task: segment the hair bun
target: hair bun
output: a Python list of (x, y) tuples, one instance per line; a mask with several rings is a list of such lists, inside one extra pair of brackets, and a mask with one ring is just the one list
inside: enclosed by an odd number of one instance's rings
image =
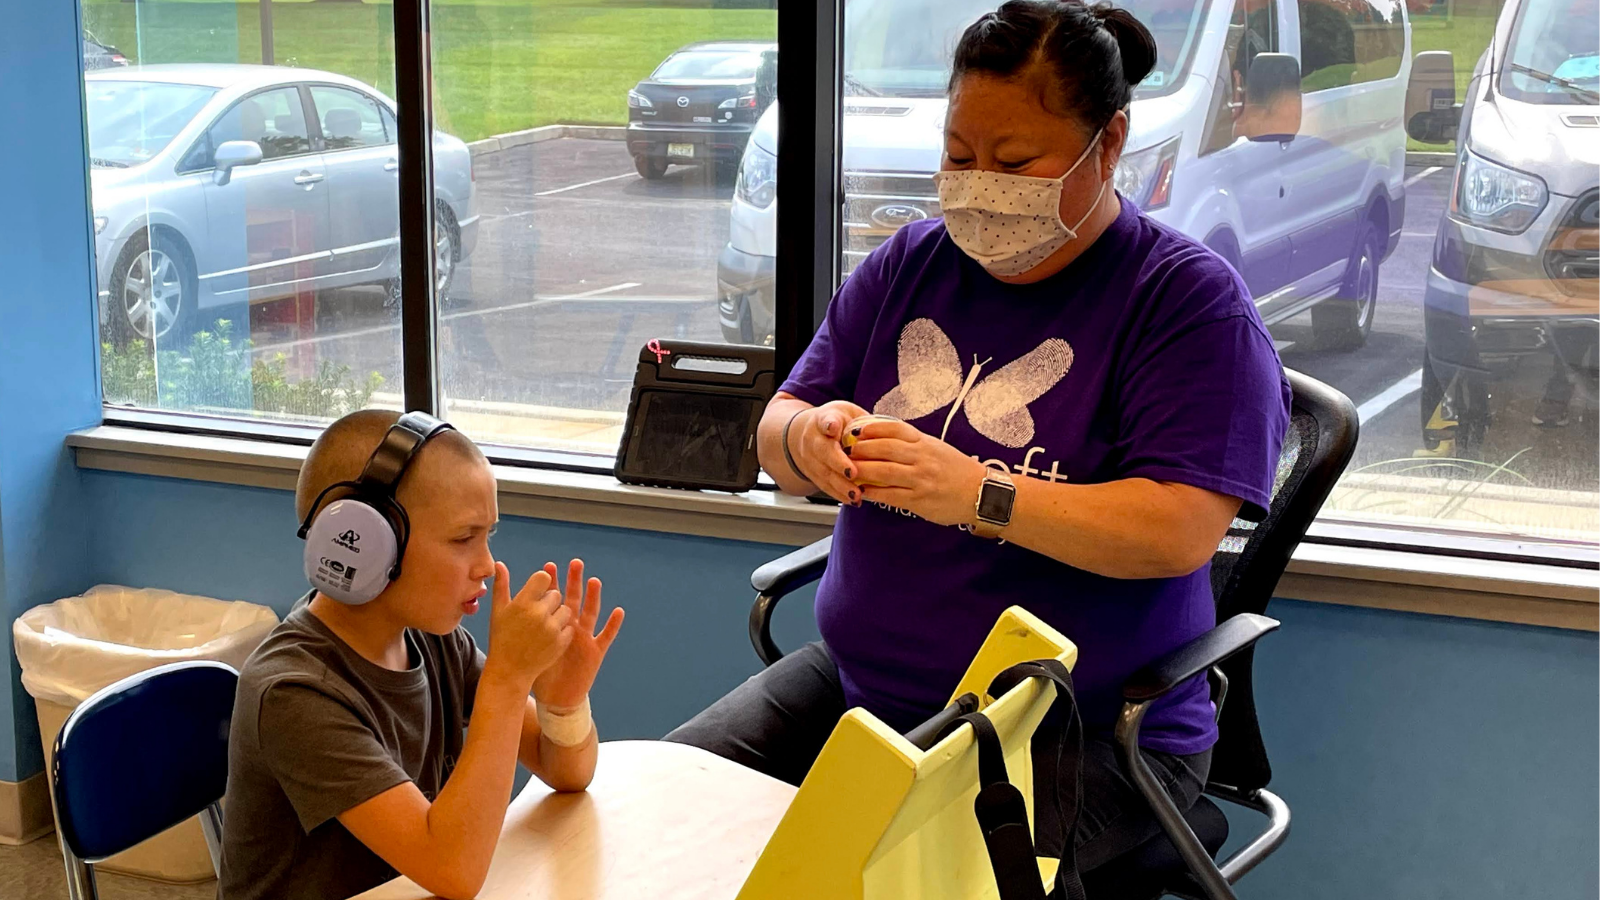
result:
[(1099, 3), (1089, 8), (1090, 12), (1110, 34), (1118, 45), (1125, 79), (1131, 87), (1145, 80), (1156, 64), (1157, 48), (1154, 38), (1149, 31), (1131, 12), (1107, 3)]

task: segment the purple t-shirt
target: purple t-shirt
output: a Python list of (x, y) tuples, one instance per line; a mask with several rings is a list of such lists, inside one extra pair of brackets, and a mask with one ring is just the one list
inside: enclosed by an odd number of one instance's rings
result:
[[(840, 398), (901, 419), (1014, 476), (1075, 483), (1099, 483), (1134, 477), (1193, 485), (1243, 500), (1242, 517), (1259, 518), (1269, 503), (1274, 470), (1288, 420), (1290, 389), (1273, 345), (1241, 280), (1226, 263), (1198, 243), (1145, 217), (1125, 201), (1116, 222), (1064, 271), (1033, 285), (1008, 285), (990, 276), (951, 241), (940, 219), (906, 225), (864, 261), (833, 298), (824, 322), (782, 390), (815, 405)], [(1123, 580), (1092, 574), (1015, 545), (984, 541), (957, 527), (940, 527), (910, 514), (871, 503), (842, 510), (815, 606), (821, 633), (838, 664), (848, 704), (864, 707), (898, 730), (908, 729), (941, 709), (999, 615), (1012, 604), (1027, 608), (1075, 642), (1080, 650), (1074, 677), (1084, 723), (1092, 730), (1110, 729), (1120, 708), (1120, 684), (1137, 669), (1216, 624), (1208, 567), (1178, 578)], [(1197, 677), (1154, 705), (1143, 722), (1143, 746), (1179, 754), (1198, 753), (1215, 742), (1216, 731), (1204, 678)], [(983, 368), (958, 406), (957, 400), (976, 363)]]

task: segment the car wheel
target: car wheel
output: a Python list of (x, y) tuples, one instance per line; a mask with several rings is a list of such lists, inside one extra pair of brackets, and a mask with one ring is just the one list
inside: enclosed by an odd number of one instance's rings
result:
[(639, 174), (647, 180), (658, 180), (664, 177), (669, 164), (665, 158), (641, 155), (634, 157), (636, 168)]
[(460, 257), (460, 234), (453, 215), (443, 203), (437, 205), (434, 226), (435, 295), (441, 308), (447, 303)]
[(1372, 329), (1378, 293), (1380, 252), (1378, 230), (1368, 221), (1358, 236), (1355, 250), (1338, 293), (1312, 309), (1313, 331), (1319, 348), (1347, 352), (1358, 349), (1364, 345)]
[(123, 346), (134, 339), (175, 349), (186, 338), (191, 327), (198, 298), (198, 283), (188, 250), (175, 238), (163, 232), (146, 230), (131, 237), (115, 263), (110, 284), (108, 318), (114, 340)]

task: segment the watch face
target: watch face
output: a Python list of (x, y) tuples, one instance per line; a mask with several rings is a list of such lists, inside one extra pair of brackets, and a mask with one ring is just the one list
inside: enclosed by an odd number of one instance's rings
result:
[(1010, 486), (986, 481), (981, 490), (977, 512), (980, 519), (997, 524), (1009, 524), (1015, 499), (1015, 489)]

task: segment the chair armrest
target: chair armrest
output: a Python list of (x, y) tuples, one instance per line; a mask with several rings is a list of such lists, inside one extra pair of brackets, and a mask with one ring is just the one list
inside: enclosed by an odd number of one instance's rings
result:
[(1278, 621), (1262, 615), (1240, 613), (1200, 636), (1159, 658), (1132, 675), (1125, 683), (1123, 689), (1124, 700), (1131, 703), (1143, 703), (1156, 699), (1189, 679), (1252, 645), (1262, 637), (1281, 626)]
[(761, 594), (781, 596), (818, 579), (825, 569), (831, 548), (832, 535), (763, 565), (756, 569), (751, 576), (751, 587)]

